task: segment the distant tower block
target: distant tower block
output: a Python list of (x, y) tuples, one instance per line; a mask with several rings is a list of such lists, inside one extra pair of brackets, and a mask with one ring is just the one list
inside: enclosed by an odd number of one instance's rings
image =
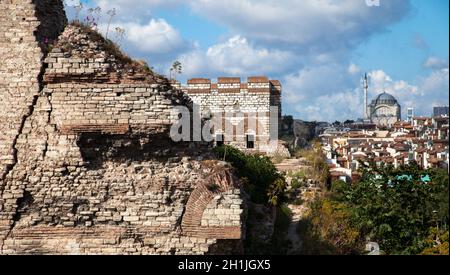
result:
[(408, 108), (407, 111), (407, 120), (408, 122), (412, 122), (412, 120), (414, 117), (414, 108)]

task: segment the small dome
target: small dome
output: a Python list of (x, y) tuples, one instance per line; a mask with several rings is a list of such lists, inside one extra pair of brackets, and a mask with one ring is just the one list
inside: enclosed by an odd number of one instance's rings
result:
[(383, 104), (393, 105), (397, 104), (397, 101), (395, 97), (390, 94), (384, 92), (377, 96), (377, 97), (373, 102), (372, 104), (376, 105)]

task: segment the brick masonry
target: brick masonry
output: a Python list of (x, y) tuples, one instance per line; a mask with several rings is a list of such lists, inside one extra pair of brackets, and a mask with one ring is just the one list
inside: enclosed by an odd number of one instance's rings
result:
[[(281, 124), (281, 94), (282, 90), (281, 83), (277, 80), (269, 80), (267, 77), (261, 76), (259, 77), (249, 77), (246, 83), (242, 83), (240, 77), (218, 77), (217, 83), (213, 83), (210, 79), (198, 78), (188, 80), (187, 85), (181, 88), (192, 98), (193, 103), (198, 105), (202, 114), (211, 114), (213, 120), (218, 117), (223, 118), (223, 121), (215, 121), (216, 126), (214, 130), (214, 137), (223, 134), (226, 143), (243, 150), (260, 152), (272, 155), (279, 153), (289, 155), (287, 149), (278, 142), (278, 134)], [(247, 135), (253, 135), (255, 140), (254, 148), (250, 150), (247, 146), (246, 139)], [(271, 109), (271, 107), (277, 107), (277, 110)]]
[(67, 25), (61, 1), (7, 1), (0, 3), (0, 88), (0, 254), (179, 254), (236, 253), (244, 236), (246, 211), (240, 184), (230, 167), (208, 154), (209, 144), (173, 143), (168, 135), (169, 128), (176, 119), (170, 111), (175, 106), (182, 105), (192, 109), (192, 101), (186, 94), (170, 85), (169, 81), (128, 58), (97, 34), (80, 25)]

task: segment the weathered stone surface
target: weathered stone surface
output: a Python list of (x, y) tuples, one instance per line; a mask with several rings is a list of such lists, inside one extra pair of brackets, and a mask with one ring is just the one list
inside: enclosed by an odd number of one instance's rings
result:
[[(241, 83), (241, 78), (229, 77), (219, 77), (217, 84), (212, 83), (210, 79), (205, 79), (199, 78), (188, 80), (187, 86), (181, 88), (192, 98), (192, 101), (199, 106), (201, 113), (207, 116), (211, 115), (215, 121), (214, 136), (214, 140), (219, 135), (223, 135), (224, 142), (234, 146), (242, 150), (255, 151), (272, 155), (277, 154), (278, 147), (283, 150), (285, 148), (278, 143), (278, 134), (281, 118), (281, 85), (279, 81), (274, 80), (270, 80), (266, 77), (249, 77), (247, 83)], [(247, 135), (254, 136), (254, 148), (247, 148)], [(278, 107), (276, 110), (270, 107)]]
[[(207, 154), (208, 144), (174, 143), (167, 132), (175, 119), (170, 111), (174, 106), (182, 105), (192, 109), (192, 103), (187, 95), (171, 86), (168, 80), (151, 72), (122, 55), (97, 34), (81, 26), (69, 25), (52, 48), (46, 45), (57, 38), (67, 22), (60, 0), (0, 2), (0, 83), (0, 254), (182, 254), (231, 253), (238, 249), (243, 235), (246, 205), (240, 196), (240, 186), (230, 167)], [(225, 240), (227, 250), (220, 249)]]

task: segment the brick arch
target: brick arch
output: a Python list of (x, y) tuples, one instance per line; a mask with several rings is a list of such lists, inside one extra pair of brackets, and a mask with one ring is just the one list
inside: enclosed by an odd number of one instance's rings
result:
[(222, 227), (207, 227), (201, 226), (201, 222), (203, 214), (209, 203), (213, 200), (216, 195), (226, 192), (235, 188), (240, 188), (239, 180), (234, 176), (230, 170), (221, 167), (215, 171), (207, 178), (197, 186), (191, 194), (186, 205), (185, 212), (182, 219), (181, 226), (182, 231), (186, 235), (202, 237), (239, 239), (241, 235), (241, 228), (233, 228), (225, 229)]

